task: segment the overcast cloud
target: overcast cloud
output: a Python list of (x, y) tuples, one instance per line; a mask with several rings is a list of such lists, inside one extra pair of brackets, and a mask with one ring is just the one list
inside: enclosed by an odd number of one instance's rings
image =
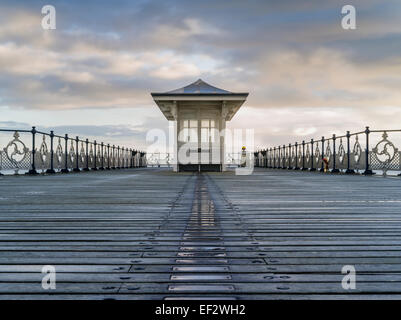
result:
[[(287, 142), (349, 130), (359, 130), (366, 125), (389, 128), (400, 128), (401, 100), (401, 2), (396, 0), (316, 1), (285, 0), (277, 1), (104, 1), (10, 1), (0, 0), (0, 125), (5, 127), (7, 122), (19, 122), (95, 136), (106, 139), (111, 135), (103, 133), (118, 132), (125, 141), (132, 138), (134, 143), (144, 146), (144, 132), (152, 127), (167, 128), (167, 123), (149, 95), (150, 91), (165, 91), (177, 88), (201, 78), (211, 84), (231, 91), (250, 92), (248, 101), (232, 121), (231, 127), (255, 128), (257, 145)], [(57, 12), (57, 30), (42, 30), (41, 25), (41, 7), (46, 4), (55, 5)], [(343, 30), (341, 26), (341, 7), (346, 4), (353, 4), (357, 11), (357, 30)]]

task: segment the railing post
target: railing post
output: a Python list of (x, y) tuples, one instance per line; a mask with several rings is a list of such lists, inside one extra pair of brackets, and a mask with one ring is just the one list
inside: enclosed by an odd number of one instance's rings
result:
[(125, 149), (123, 146), (121, 151), (122, 157), (122, 169), (125, 169), (126, 167), (126, 158)]
[(292, 147), (291, 142), (288, 147), (288, 160), (287, 158), (288, 164), (287, 169), (290, 170), (292, 170), (293, 169), (291, 164), (292, 158)]
[(119, 157), (119, 163), (118, 161), (120, 168), (120, 169), (124, 169), (124, 148), (120, 148), (120, 146), (118, 151)]
[(260, 167), (264, 167), (265, 163), (265, 158), (266, 160), (265, 154), (266, 156), (265, 150), (262, 150), (260, 151), (262, 155), (262, 162), (260, 166)]
[(80, 172), (79, 165), (79, 138), (80, 137), (76, 136), (76, 164), (74, 169), (72, 170), (75, 172)]
[(324, 145), (325, 139), (323, 135), (322, 137), (322, 141), (321, 139), (322, 144), (321, 157), (322, 162), (321, 165), (320, 172), (324, 172), (324, 160), (323, 162), (324, 156), (324, 147), (325, 143)]
[(261, 150), (260, 152), (262, 155), (262, 163), (258, 166), (260, 167), (264, 167), (265, 163), (265, 158), (266, 160), (265, 154), (265, 150)]
[(68, 164), (68, 134), (65, 134), (65, 138), (64, 136), (65, 142), (65, 165), (64, 169), (61, 170), (62, 173), (69, 173)]
[(108, 157), (107, 161), (107, 165), (106, 170), (111, 170), (110, 163), (110, 144), (108, 144), (107, 147), (107, 159)]
[(294, 170), (300, 170), (298, 158), (299, 154), (298, 156), (298, 142), (295, 142), (295, 166)]
[(339, 173), (340, 171), (340, 170), (336, 168), (336, 136), (337, 135), (333, 134), (333, 167), (331, 171), (331, 173)]
[(35, 160), (36, 152), (35, 138), (36, 134), (36, 128), (37, 127), (33, 126), (31, 131), (32, 137), (32, 151), (31, 168), (28, 172), (28, 174), (33, 175), (39, 174), (38, 173), (36, 170)]
[(368, 126), (366, 126), (365, 133), (366, 137), (366, 141), (365, 158), (365, 170), (363, 174), (366, 175), (372, 175), (373, 173), (369, 166), (369, 137), (370, 131)]
[(311, 140), (311, 153), (310, 157), (311, 161), (311, 166), (310, 171), (316, 171), (316, 168), (314, 168), (314, 147), (313, 149), (314, 144), (314, 140), (312, 138)]
[(119, 165), (120, 169), (124, 169), (124, 149), (122, 146), (119, 150)]
[(113, 166), (112, 165), (111, 169), (114, 169), (112, 170), (116, 169), (115, 164), (115, 145), (113, 145), (112, 148), (112, 152)]
[(273, 147), (273, 167), (275, 170), (276, 166), (276, 147)]
[(126, 152), (127, 154), (127, 149), (123, 147), (122, 150), (123, 164), (123, 168), (126, 169), (127, 167), (127, 157)]
[(118, 145), (117, 150), (117, 165), (116, 169), (121, 169), (120, 164), (120, 148)]
[(50, 168), (45, 172), (48, 174), (54, 174), (56, 173), (54, 169), (54, 131), (51, 131), (50, 134)]
[(97, 165), (97, 144), (96, 139), (93, 144), (94, 146), (94, 166), (92, 168), (93, 171), (97, 171), (98, 170)]
[(129, 149), (130, 163), (130, 168), (133, 168), (133, 156), (132, 149)]
[(286, 162), (286, 155), (285, 150), (286, 152), (286, 147), (287, 146), (283, 145), (282, 152), (282, 158), (281, 156), (282, 165), (281, 169), (286, 169), (285, 160)]
[(104, 144), (105, 143), (101, 142), (101, 168), (100, 166), (99, 170), (105, 170), (104, 165)]
[(281, 167), (281, 161), (282, 163), (281, 154), (281, 146), (278, 146), (278, 165), (277, 169), (280, 169)]
[(85, 142), (86, 146), (86, 165), (84, 169), (82, 170), (85, 171), (89, 171), (89, 141), (87, 138)]
[(260, 165), (260, 167), (264, 167), (265, 156), (265, 152), (266, 151), (262, 150), (260, 152), (262, 155), (262, 161)]
[(347, 169), (345, 173), (348, 174), (354, 174), (355, 172), (354, 170), (350, 168), (350, 153), (351, 155), (350, 148), (350, 131), (347, 131), (346, 138), (347, 136)]
[(274, 168), (274, 152), (273, 150), (275, 149), (271, 148), (270, 149), (270, 164), (269, 168)]
[(263, 167), (266, 168), (267, 168), (267, 149), (264, 149), (262, 154), (263, 156)]
[(265, 149), (261, 151), (262, 153), (263, 159), (261, 167), (263, 168), (266, 167), (267, 156), (266, 149)]
[(302, 171), (306, 171), (308, 169), (305, 166), (305, 142), (303, 139), (302, 144)]

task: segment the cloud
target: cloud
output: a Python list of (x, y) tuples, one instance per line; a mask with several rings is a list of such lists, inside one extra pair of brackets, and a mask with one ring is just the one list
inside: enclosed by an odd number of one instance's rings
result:
[(401, 57), (379, 61), (375, 65), (369, 64), (356, 64), (343, 52), (320, 48), (311, 53), (303, 54), (291, 51), (282, 51), (273, 55), (263, 56), (254, 63), (259, 65), (259, 73), (257, 77), (258, 89), (250, 98), (254, 105), (258, 105), (266, 107), (294, 106), (303, 107), (323, 106), (328, 107), (342, 107), (346, 106), (360, 108), (368, 106), (377, 106), (397, 103), (401, 103), (401, 92), (392, 86), (401, 81)]
[[(113, 110), (117, 108), (139, 108), (154, 105), (149, 92), (176, 89), (200, 77), (214, 85), (233, 91), (249, 91), (250, 95), (239, 120), (232, 123), (243, 126), (242, 122), (256, 127), (264, 137), (299, 136), (330, 131), (329, 127), (356, 127), (370, 121), (378, 125), (394, 124), (401, 104), (401, 93), (399, 86), (401, 79), (401, 4), (396, 0), (383, 1), (371, 0), (357, 1), (357, 30), (347, 32), (341, 28), (341, 8), (344, 1), (299, 1), (295, 0), (231, 1), (229, 5), (224, 1), (115, 1), (53, 1), (57, 11), (57, 31), (41, 30), (41, 3), (37, 1), (5, 1), (0, 6), (0, 105), (14, 109), (21, 108), (33, 113), (43, 110)], [(156, 112), (153, 107), (137, 116), (143, 120)], [(127, 124), (129, 119), (120, 118), (124, 134), (130, 135)], [(341, 113), (353, 115), (359, 119), (341, 120)], [(165, 125), (153, 118), (148, 124)], [(266, 126), (266, 118), (274, 122), (272, 126)], [(0, 117), (8, 119), (6, 110)], [(113, 131), (120, 132), (117, 128), (103, 129)], [(312, 120), (324, 125), (315, 125)]]
[[(148, 131), (153, 128), (158, 128), (167, 132), (167, 122), (159, 119), (151, 118), (145, 118), (142, 122), (136, 125), (119, 124), (105, 125), (68, 125), (46, 126), (40, 125), (35, 128), (39, 131), (48, 133), (52, 130), (56, 135), (63, 136), (67, 134), (71, 137), (79, 136), (81, 140), (87, 138), (91, 141), (97, 140), (97, 142), (101, 142), (118, 145), (123, 145), (129, 147), (133, 147), (141, 149), (145, 149), (151, 142), (146, 142), (146, 135)], [(0, 121), (0, 129), (23, 130), (31, 130), (32, 126), (31, 123), (12, 121)], [(0, 132), (0, 144), (4, 145), (6, 141), (8, 142), (12, 135), (12, 133)], [(22, 138), (26, 143), (30, 143), (30, 135), (23, 135)]]
[(31, 129), (31, 125), (29, 123), (14, 121), (0, 121), (0, 128), (5, 129), (23, 129), (27, 130)]

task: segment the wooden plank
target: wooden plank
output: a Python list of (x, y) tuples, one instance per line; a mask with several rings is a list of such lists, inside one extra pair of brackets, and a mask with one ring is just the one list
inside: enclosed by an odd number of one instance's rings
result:
[[(166, 170), (151, 169), (85, 173), (85, 179), (77, 179), (79, 175), (63, 175), (34, 177), (5, 177), (7, 185), (0, 184), (0, 299), (140, 299), (189, 298), (198, 299), (202, 297), (244, 299), (358, 299), (362, 298), (387, 299), (399, 297), (401, 277), (401, 201), (399, 197), (399, 181), (395, 179), (381, 179), (358, 176), (336, 176), (277, 170), (257, 169), (252, 176), (236, 176), (232, 173), (212, 173), (200, 176), (173, 173)], [(51, 293), (41, 290), (41, 269), (44, 264), (53, 264), (57, 271), (57, 290)], [(342, 267), (346, 264), (354, 265), (357, 272), (357, 289), (351, 292), (341, 289)]]

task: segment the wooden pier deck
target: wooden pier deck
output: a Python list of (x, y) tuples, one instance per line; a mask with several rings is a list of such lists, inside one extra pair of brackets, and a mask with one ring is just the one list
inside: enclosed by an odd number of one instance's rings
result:
[[(337, 175), (281, 170), (257, 169), (251, 176), (235, 176), (233, 172), (196, 174), (186, 173), (177, 174), (167, 170), (149, 168), (91, 172), (65, 175), (0, 177), (0, 299), (295, 299), (401, 299), (401, 179), (391, 178)], [(56, 269), (56, 290), (44, 290), (41, 285), (43, 265), (53, 265)], [(340, 271), (345, 264), (356, 268), (356, 290), (343, 290), (341, 283), (344, 276)]]

